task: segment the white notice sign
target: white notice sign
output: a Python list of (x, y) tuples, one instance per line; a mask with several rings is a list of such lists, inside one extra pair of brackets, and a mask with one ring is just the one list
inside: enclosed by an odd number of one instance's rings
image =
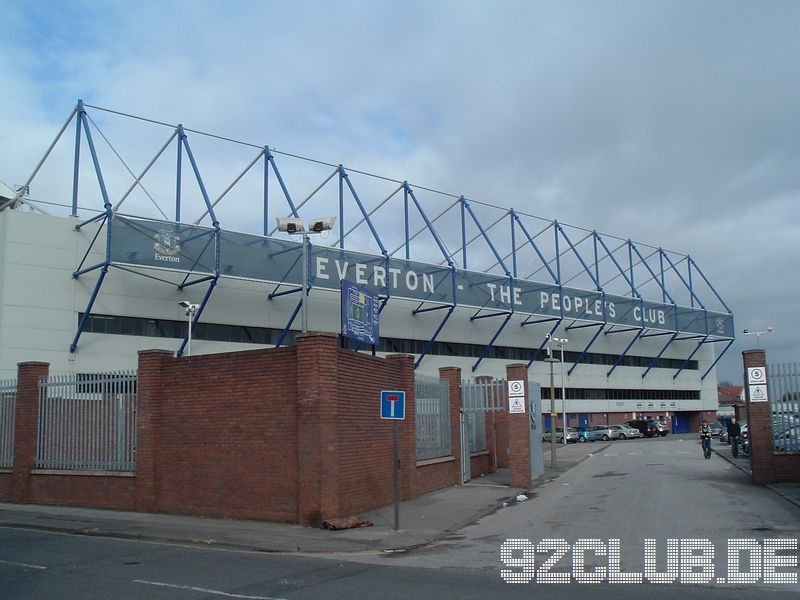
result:
[(752, 367), (747, 369), (748, 373), (748, 384), (752, 386), (758, 384), (766, 384), (766, 378), (765, 369), (762, 367)]
[(513, 414), (516, 413), (525, 413), (525, 396), (515, 396), (513, 397), (509, 397), (509, 413)]
[(750, 403), (761, 402), (767, 402), (768, 398), (767, 389), (767, 385), (749, 385), (750, 399)]
[(524, 396), (524, 380), (508, 380), (508, 396)]

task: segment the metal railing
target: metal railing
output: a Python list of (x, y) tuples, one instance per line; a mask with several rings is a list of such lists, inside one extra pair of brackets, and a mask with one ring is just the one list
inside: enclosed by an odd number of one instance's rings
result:
[(15, 380), (2, 380), (0, 383), (0, 468), (10, 468), (13, 466), (15, 407), (16, 403), (17, 383)]
[(449, 394), (449, 382), (436, 378), (417, 374), (415, 383), (416, 447), (416, 460), (424, 460), (438, 458), (451, 455), (451, 440)]
[(505, 406), (507, 395), (507, 383), (504, 379), (499, 381), (468, 383), (462, 383), (461, 393), (462, 399), (462, 405), (461, 409), (464, 416), (469, 449), (471, 453), (486, 451), (487, 447), (485, 413), (490, 412), (496, 412), (502, 410)]
[(36, 467), (45, 469), (134, 471), (136, 464), (137, 371), (111, 373), (59, 375), (40, 380)]
[(784, 452), (800, 452), (800, 363), (781, 363), (768, 366), (768, 395), (772, 417), (772, 428), (774, 443), (774, 450)]

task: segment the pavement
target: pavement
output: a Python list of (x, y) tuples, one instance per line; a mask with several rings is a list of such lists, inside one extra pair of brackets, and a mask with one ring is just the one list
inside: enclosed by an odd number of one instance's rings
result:
[[(508, 469), (500, 469), (495, 473), (477, 477), (467, 484), (444, 488), (400, 504), (398, 531), (394, 531), (394, 505), (389, 505), (357, 516), (372, 522), (373, 526), (333, 531), (283, 523), (252, 521), (60, 506), (0, 503), (0, 526), (84, 535), (232, 548), (275, 553), (342, 553), (371, 552), (402, 553), (446, 538), (487, 515), (534, 496), (531, 490), (509, 487), (510, 475)], [(538, 484), (553, 480), (589, 456), (606, 448), (609, 443), (599, 443), (558, 445), (556, 469), (550, 468), (550, 449), (546, 446), (544, 477)]]
[[(733, 458), (731, 447), (729, 444), (719, 442), (716, 438), (712, 443), (712, 451), (716, 454), (730, 463), (750, 476), (752, 476), (752, 472), (750, 460), (750, 456), (739, 451), (737, 458)], [(800, 482), (786, 482), (784, 483), (766, 484), (765, 487), (773, 491), (796, 506), (800, 508)]]

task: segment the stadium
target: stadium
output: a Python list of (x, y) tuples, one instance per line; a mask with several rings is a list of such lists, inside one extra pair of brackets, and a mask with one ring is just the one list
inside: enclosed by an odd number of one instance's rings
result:
[(158, 348), (191, 355), (290, 345), (301, 330), (340, 332), (356, 310), (356, 325), (369, 325), (359, 341), (343, 335), (340, 344), (364, 352), (413, 354), (417, 374), (436, 374), (441, 366), (458, 366), (464, 376), (504, 378), (508, 363), (527, 363), (530, 380), (541, 384), (545, 427), (549, 427), (551, 371), (555, 382), (555, 411), (568, 414), (569, 425), (615, 423), (645, 415), (668, 418), (674, 432), (688, 431), (703, 412), (717, 410), (716, 363), (734, 341), (733, 315), (702, 269), (686, 254), (534, 215), (521, 197), (522, 208), (512, 208), (282, 151), (78, 102), (32, 174), (14, 174), (24, 185), (0, 188), (0, 379), (13, 377), (20, 361), (46, 361), (54, 373), (86, 374), (135, 368), (138, 350)]

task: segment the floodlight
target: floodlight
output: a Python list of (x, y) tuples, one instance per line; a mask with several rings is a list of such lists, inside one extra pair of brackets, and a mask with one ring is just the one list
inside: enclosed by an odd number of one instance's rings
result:
[(336, 218), (335, 216), (318, 219), (311, 220), (310, 230), (317, 233), (328, 230), (332, 229), (335, 222)]
[(299, 233), (304, 231), (304, 226), (302, 220), (297, 218), (276, 218), (278, 231), (286, 232), (290, 234)]

